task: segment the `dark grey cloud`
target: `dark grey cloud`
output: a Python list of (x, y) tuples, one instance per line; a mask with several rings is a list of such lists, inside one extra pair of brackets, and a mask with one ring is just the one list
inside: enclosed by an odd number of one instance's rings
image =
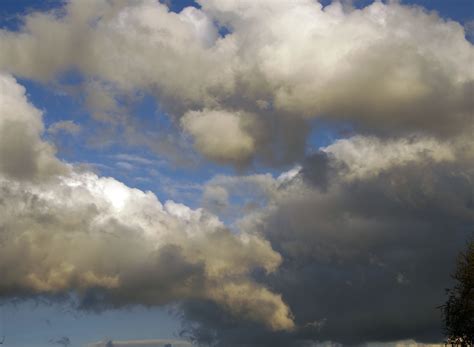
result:
[(306, 157), (304, 162), (302, 166), (301, 173), (304, 179), (308, 180), (314, 187), (317, 187), (323, 190), (326, 190), (328, 185), (331, 178), (335, 173), (335, 168), (330, 165), (335, 163), (331, 162), (330, 158), (326, 152), (318, 151), (307, 157)]
[(330, 341), (350, 345), (363, 344), (372, 341), (384, 342), (411, 339), (421, 342), (439, 342), (442, 338), (442, 325), (441, 314), (438, 308), (445, 300), (445, 288), (449, 286), (456, 256), (474, 230), (474, 167), (468, 158), (439, 162), (426, 158), (386, 168), (377, 174), (355, 179), (350, 178), (351, 168), (338, 162), (335, 156), (317, 152), (306, 160), (299, 174), (278, 188), (267, 210), (252, 217), (243, 224), (256, 230), (269, 240), (273, 248), (282, 255), (283, 261), (277, 272), (266, 276), (255, 272), (255, 277), (283, 296), (284, 300), (292, 310), (297, 328), (292, 332), (272, 333), (265, 329), (228, 316), (215, 304), (193, 302), (184, 306), (185, 318), (192, 322), (187, 325), (187, 332), (199, 341), (212, 342), (219, 346), (308, 346), (317, 341)]

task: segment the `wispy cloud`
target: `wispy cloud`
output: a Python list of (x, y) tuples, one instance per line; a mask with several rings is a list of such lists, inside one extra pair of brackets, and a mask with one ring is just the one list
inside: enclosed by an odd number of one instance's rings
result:
[(70, 134), (71, 135), (76, 135), (80, 133), (82, 129), (80, 125), (72, 121), (68, 120), (66, 121), (59, 121), (52, 124), (48, 127), (47, 131), (49, 134), (56, 135), (60, 133)]
[(110, 156), (111, 158), (122, 161), (132, 162), (137, 164), (148, 165), (150, 166), (159, 163), (157, 160), (154, 160), (142, 157), (137, 155), (127, 154), (122, 153), (120, 154), (115, 154)]

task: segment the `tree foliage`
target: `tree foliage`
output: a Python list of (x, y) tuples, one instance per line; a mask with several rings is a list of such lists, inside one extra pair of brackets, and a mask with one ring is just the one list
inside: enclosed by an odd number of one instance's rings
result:
[(472, 239), (468, 245), (466, 251), (460, 253), (457, 262), (457, 266), (452, 278), (456, 281), (453, 288), (447, 290), (448, 300), (442, 307), (444, 318), (447, 340), (447, 344), (454, 346), (474, 346), (474, 242)]

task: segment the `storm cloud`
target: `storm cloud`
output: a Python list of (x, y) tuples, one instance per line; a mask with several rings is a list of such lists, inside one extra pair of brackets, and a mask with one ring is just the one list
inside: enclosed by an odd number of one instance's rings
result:
[[(278, 178), (257, 176), (212, 180), (207, 184), (215, 190), (219, 187), (230, 202), (237, 193), (234, 188), (238, 183), (240, 192), (247, 187), (254, 192), (256, 184), (267, 201), (263, 208), (253, 210), (234, 222), (242, 230), (256, 232), (269, 240), (273, 249), (281, 254), (283, 261), (277, 271), (260, 279), (281, 295), (294, 313), (296, 328), (292, 333), (273, 333), (244, 321), (222, 319), (223, 311), (213, 304), (189, 304), (184, 307), (187, 317), (197, 324), (189, 326), (189, 332), (203, 341), (217, 341), (218, 346), (308, 346), (316, 342), (332, 341), (348, 345), (362, 344), (368, 341), (386, 342), (412, 338), (422, 342), (436, 342), (443, 338), (439, 307), (444, 301), (444, 288), (448, 286), (456, 257), (474, 228), (474, 171), (472, 151), (466, 151), (464, 146), (449, 148), (450, 156), (436, 157), (445, 151), (420, 150), (420, 146), (439, 148), (426, 140), (377, 144), (377, 151), (372, 151), (373, 139), (356, 137), (337, 142), (308, 157), (303, 166)], [(402, 152), (393, 163), (385, 152), (384, 146), (391, 147), (389, 153)], [(351, 156), (353, 146), (358, 146), (359, 158)]]

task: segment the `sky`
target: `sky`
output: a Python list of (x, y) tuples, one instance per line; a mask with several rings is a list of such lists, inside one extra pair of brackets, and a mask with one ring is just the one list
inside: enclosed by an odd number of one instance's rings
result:
[(428, 346), (443, 341), (441, 311), (457, 255), (474, 231), (474, 97), (474, 3), (470, 0), (335, 1), (293, 0), (200, 0), (196, 1), (114, 0), (0, 0), (0, 338), (5, 335), (5, 346), (28, 347), (65, 346), (265, 346)]

